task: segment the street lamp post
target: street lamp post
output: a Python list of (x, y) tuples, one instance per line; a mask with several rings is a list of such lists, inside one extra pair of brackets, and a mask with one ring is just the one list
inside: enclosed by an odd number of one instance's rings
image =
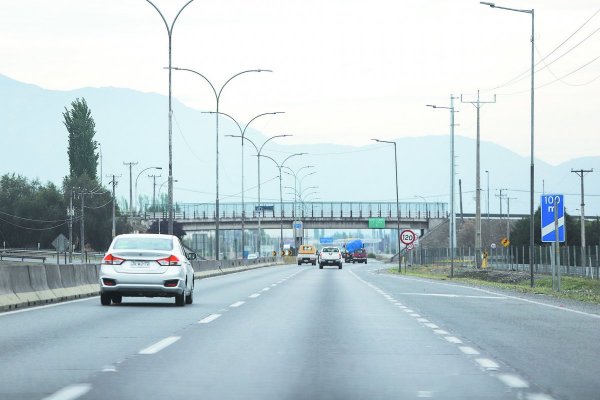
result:
[[(162, 170), (162, 167), (156, 167), (152, 166), (154, 167), (148, 167), (142, 170), (137, 176), (135, 182), (135, 194), (137, 198), (137, 186), (138, 180), (141, 174), (146, 171), (150, 169), (153, 169)], [(141, 203), (140, 205), (140, 211), (141, 209)]]
[[(241, 176), (241, 200), (242, 204), (241, 223), (241, 237), (242, 259), (244, 254), (245, 242), (245, 199), (244, 176), (244, 139), (246, 131), (249, 126), (252, 122), (260, 117), (267, 115), (283, 114), (285, 112), (269, 112), (260, 114), (254, 117), (246, 124), (243, 129), (237, 120), (227, 113), (219, 112), (219, 114), (226, 116), (232, 120), (236, 125), (240, 131), (241, 138), (241, 152), (242, 150), (241, 159), (241, 169), (242, 167)], [(204, 112), (211, 114), (216, 114), (216, 112)]]
[[(162, 189), (165, 183), (168, 183), (168, 180), (160, 184), (158, 192), (159, 199), (160, 198)], [(162, 215), (158, 219), (158, 234), (161, 234), (161, 225)], [(172, 180), (173, 184), (174, 183), (178, 182), (178, 180)], [(161, 209), (161, 214), (162, 214), (162, 210)]]
[(219, 116), (221, 113), (219, 112), (220, 100), (223, 90), (227, 84), (237, 77), (244, 74), (252, 72), (272, 72), (271, 70), (257, 69), (246, 70), (235, 74), (225, 81), (218, 91), (209, 79), (199, 72), (191, 69), (185, 68), (173, 67), (169, 66), (169, 68), (181, 71), (185, 71), (193, 73), (204, 79), (210, 86), (215, 96), (216, 102), (216, 110), (215, 114), (216, 122), (216, 189), (215, 212), (215, 255), (217, 262), (219, 259), (219, 235), (220, 212), (219, 209)]
[(450, 213), (449, 236), (451, 268), (450, 274), (450, 278), (453, 278), (454, 264), (456, 244), (456, 224), (455, 201), (455, 150), (454, 152), (455, 143), (454, 126), (455, 128), (454, 114), (459, 111), (454, 108), (454, 100), (458, 98), (450, 94), (450, 107), (433, 105), (426, 105), (429, 107), (450, 110)]
[[(306, 166), (300, 167), (299, 169), (295, 171), (288, 167), (284, 167), (291, 172), (287, 172), (286, 170), (286, 174), (294, 176), (294, 215), (296, 215), (296, 208), (298, 189), (299, 191), (298, 184), (298, 177), (299, 173), (304, 169), (313, 168), (315, 167), (312, 165), (308, 165)], [(302, 180), (307, 176), (315, 174), (317, 172), (311, 172), (300, 179)]]
[(279, 172), (279, 181), (280, 203), (280, 252), (283, 252), (283, 211), (282, 188), (282, 169), (287, 161), (291, 158), (296, 156), (304, 155), (308, 153), (296, 153), (291, 155), (286, 158), (279, 164), (276, 160), (269, 156), (265, 155), (260, 155), (257, 157), (265, 157), (273, 161), (277, 167)]
[(238, 137), (243, 140), (247, 140), (253, 145), (256, 150), (257, 154), (257, 161), (258, 183), (257, 187), (258, 191), (258, 229), (257, 248), (260, 258), (261, 234), (261, 216), (262, 212), (261, 197), (261, 190), (260, 169), (260, 165), (261, 153), (265, 145), (270, 141), (276, 138), (293, 136), (289, 134), (284, 134), (280, 135), (275, 135), (270, 137), (264, 141), (260, 148), (251, 140), (245, 136), (237, 135), (225, 135), (231, 137)]
[(422, 199), (425, 206), (425, 215), (427, 219), (429, 217), (429, 213), (428, 204), (426, 198), (423, 196), (418, 195), (414, 195), (414, 197), (416, 197)]
[(190, 0), (185, 3), (178, 12), (170, 25), (168, 23), (164, 16), (157, 6), (150, 0), (146, 0), (160, 15), (166, 27), (168, 36), (169, 60), (169, 74), (168, 72), (169, 80), (169, 98), (168, 103), (169, 107), (168, 122), (168, 136), (169, 140), (168, 151), (169, 158), (168, 187), (168, 202), (169, 214), (168, 233), (173, 234), (173, 185), (172, 178), (173, 180), (172, 161), (172, 72), (171, 68), (172, 62), (172, 36), (174, 25), (182, 11), (194, 0)]
[(535, 95), (534, 77), (535, 69), (535, 41), (534, 37), (535, 29), (535, 14), (534, 9), (516, 9), (498, 6), (494, 3), (486, 2), (481, 2), (479, 3), (494, 8), (511, 11), (529, 14), (531, 15), (531, 77), (530, 100), (530, 185), (530, 243), (529, 250), (530, 272), (530, 286), (534, 287), (534, 278), (533, 271), (534, 263), (533, 258), (535, 253), (534, 250), (534, 115), (535, 105), (534, 101)]
[(396, 198), (397, 220), (397, 238), (398, 260), (398, 271), (401, 272), (401, 268), (400, 245), (400, 222), (399, 201), (398, 178), (397, 153), (397, 146), (396, 142), (392, 141), (388, 141), (377, 139), (371, 139), (377, 142), (384, 143), (393, 144), (394, 148), (395, 173)]

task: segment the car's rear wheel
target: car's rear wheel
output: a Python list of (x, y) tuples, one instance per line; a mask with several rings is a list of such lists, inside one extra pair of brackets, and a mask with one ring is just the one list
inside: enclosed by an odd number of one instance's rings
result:
[(175, 295), (175, 305), (183, 307), (185, 305), (186, 299), (185, 291), (181, 294)]
[(316, 265), (316, 261), (313, 261), (312, 264), (313, 266)]
[(112, 298), (112, 302), (115, 304), (121, 304), (122, 302), (122, 295), (113, 295)]
[(101, 294), (100, 297), (101, 304), (104, 306), (107, 306), (111, 304), (111, 299), (110, 295), (106, 294)]
[(338, 269), (342, 269), (342, 264), (340, 263), (338, 267), (340, 268)]
[(321, 264), (319, 264), (319, 269), (323, 269), (323, 265)]
[(299, 260), (297, 264), (300, 266), (301, 264), (301, 262)]
[(194, 287), (193, 284), (189, 294), (188, 295), (185, 300), (185, 303), (188, 304), (188, 305), (193, 303), (193, 299)]

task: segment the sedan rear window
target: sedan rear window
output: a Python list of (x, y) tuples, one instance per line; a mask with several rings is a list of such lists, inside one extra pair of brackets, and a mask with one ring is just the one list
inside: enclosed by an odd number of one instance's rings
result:
[(325, 252), (338, 252), (339, 250), (340, 249), (333, 247), (329, 247), (331, 248), (323, 248), (322, 251)]
[(169, 251), (173, 250), (173, 243), (172, 239), (164, 238), (166, 239), (160, 238), (146, 237), (148, 238), (140, 237), (125, 237), (117, 239), (113, 247), (115, 249), (122, 250), (126, 249), (130, 250), (134, 249), (137, 250), (162, 250)]

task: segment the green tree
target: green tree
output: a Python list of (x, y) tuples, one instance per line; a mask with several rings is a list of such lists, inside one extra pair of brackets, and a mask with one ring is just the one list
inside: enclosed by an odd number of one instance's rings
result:
[(84, 98), (80, 99), (78, 98), (72, 102), (70, 110), (65, 107), (64, 118), (63, 122), (68, 132), (68, 153), (70, 169), (69, 174), (71, 178), (79, 177), (85, 175), (93, 179), (97, 179), (97, 164), (99, 156), (96, 152), (97, 148), (97, 143), (94, 139), (95, 133), (95, 123), (90, 110)]
[[(529, 246), (530, 228), (529, 218), (525, 217), (518, 221), (512, 226), (511, 233), (511, 245), (520, 246)], [(580, 227), (579, 218), (572, 216), (565, 210), (566, 238), (566, 245), (580, 245), (581, 243)], [(541, 245), (541, 211), (539, 206), (534, 215), (534, 241), (535, 245)], [(589, 226), (589, 222), (586, 226)]]
[(38, 243), (45, 248), (49, 248), (52, 241), (59, 233), (67, 234), (68, 230), (67, 219), (65, 213), (66, 208), (62, 194), (54, 184), (50, 183), (43, 185), (36, 180), (30, 181), (22, 176), (6, 174), (0, 178), (0, 235), (8, 247), (36, 247)]

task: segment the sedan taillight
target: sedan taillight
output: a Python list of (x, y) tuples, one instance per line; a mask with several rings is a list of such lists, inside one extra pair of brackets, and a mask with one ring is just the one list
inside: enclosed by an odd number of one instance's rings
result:
[(121, 265), (125, 260), (125, 259), (118, 257), (115, 256), (109, 253), (110, 254), (106, 254), (102, 262), (103, 264), (114, 265)]
[(174, 255), (169, 256), (169, 257), (156, 260), (160, 265), (165, 266), (176, 266), (181, 265), (180, 260)]

